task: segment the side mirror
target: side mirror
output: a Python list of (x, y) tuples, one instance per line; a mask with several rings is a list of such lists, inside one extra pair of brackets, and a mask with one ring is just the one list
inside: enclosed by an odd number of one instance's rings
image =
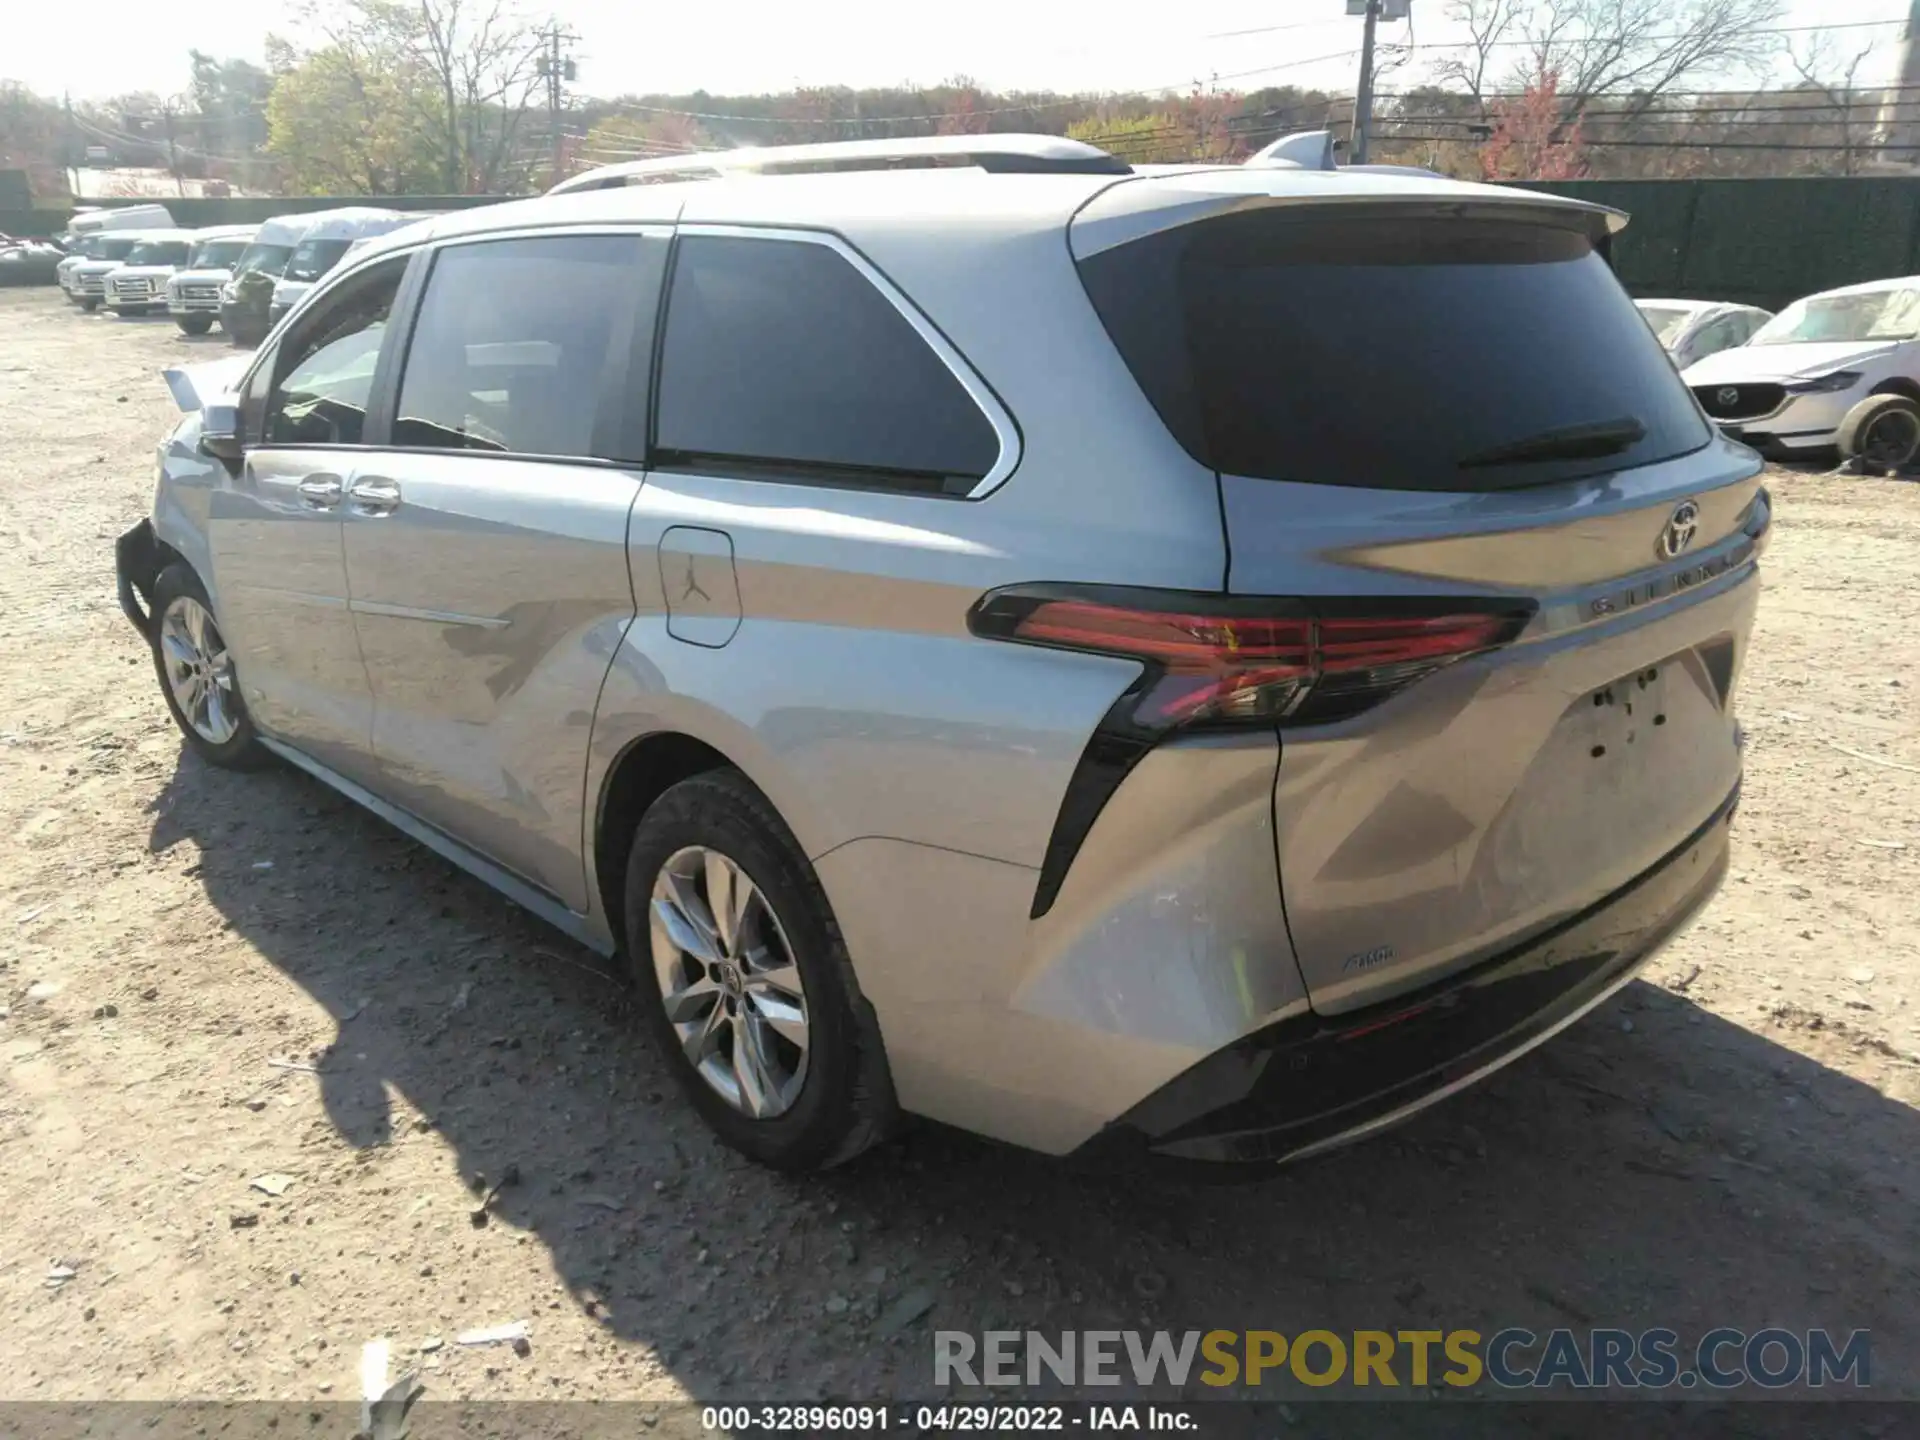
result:
[(236, 473), (244, 454), (241, 434), (240, 413), (237, 406), (222, 404), (209, 404), (202, 409), (199, 448), (204, 454), (219, 460), (231, 471)]

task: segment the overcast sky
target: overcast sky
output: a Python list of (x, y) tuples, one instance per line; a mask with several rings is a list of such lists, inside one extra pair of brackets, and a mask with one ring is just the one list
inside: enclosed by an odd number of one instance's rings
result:
[[(1217, 75), (1222, 89), (1287, 84), (1342, 89), (1352, 85), (1362, 22), (1344, 17), (1344, 0), (1224, 0), (1200, 9), (1117, 0), (1070, 5), (1032, 0), (973, 0), (936, 7), (891, 0), (843, 0), (807, 6), (764, 0), (670, 6), (618, 0), (527, 0), (534, 15), (553, 14), (579, 36), (580, 90), (595, 95), (703, 90), (718, 93), (777, 92), (798, 84), (929, 84), (963, 72), (989, 88), (1048, 88), (1069, 91), (1181, 88)], [(265, 33), (288, 26), (282, 0), (201, 0), (157, 8), (148, 0), (86, 0), (74, 11), (38, 0), (10, 0), (0, 75), (45, 94), (93, 98), (134, 90), (177, 92), (188, 83), (188, 49), (259, 60)], [(1904, 17), (1906, 0), (1790, 0), (1785, 26), (1839, 25)], [(1463, 32), (1445, 18), (1446, 0), (1413, 0), (1416, 60), (1387, 83), (1390, 89), (1456, 49)], [(1859, 77), (1863, 83), (1886, 83), (1896, 72), (1900, 26), (1835, 30), (1833, 48), (1849, 57), (1871, 43), (1879, 48)], [(1395, 24), (1382, 35), (1404, 40), (1408, 27)], [(1813, 36), (1803, 33), (1779, 38), (1806, 44)]]

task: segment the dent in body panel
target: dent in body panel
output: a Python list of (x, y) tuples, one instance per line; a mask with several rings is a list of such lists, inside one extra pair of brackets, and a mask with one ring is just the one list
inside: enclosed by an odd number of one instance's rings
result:
[(1290, 929), (1316, 1009), (1335, 1013), (1417, 985), (1511, 944), (1595, 902), (1655, 863), (1722, 803), (1739, 778), (1734, 719), (1703, 652), (1724, 644), (1743, 649), (1758, 593), (1752, 567), (1707, 594), (1660, 615), (1622, 617), (1607, 627), (1542, 639), (1448, 667), (1353, 722), (1287, 733), (1276, 793), (1280, 869)]
[(857, 839), (816, 862), (862, 986), (879, 1020), (900, 1102), (917, 1113), (1057, 1154), (1071, 1149), (1207, 1055), (1262, 1026), (1307, 1008), (1304, 987), (1288, 941), (1275, 870), (1271, 807), (1278, 744), (1271, 733), (1174, 745), (1145, 757), (1096, 823), (1052, 911), (1040, 922), (1028, 920), (1036, 869), (894, 840)]
[(389, 516), (348, 515), (344, 537), (356, 628), (373, 693), (373, 746), (379, 765), (378, 792), (546, 891), (577, 913), (587, 911), (591, 886), (581, 850), (583, 783), (593, 725), (593, 703), (633, 613), (626, 559), (627, 518), (640, 480), (613, 467), (389, 451), (364, 467), (394, 478), (405, 499)]
[[(651, 476), (635, 509), (630, 548), (638, 617), (605, 703), (627, 708), (608, 717), (616, 747), (653, 730), (682, 730), (726, 753), (769, 793), (809, 856), (868, 835), (908, 840), (1038, 866), (1072, 772), (1102, 715), (1138, 673), (1134, 662), (1023, 647), (973, 637), (966, 628), (967, 609), (989, 588), (1055, 568), (1024, 553), (1050, 536), (1022, 535), (994, 510), (1002, 496), (970, 503), (673, 473)], [(723, 652), (669, 639), (657, 546), (666, 531), (700, 523), (731, 536), (743, 621)]]

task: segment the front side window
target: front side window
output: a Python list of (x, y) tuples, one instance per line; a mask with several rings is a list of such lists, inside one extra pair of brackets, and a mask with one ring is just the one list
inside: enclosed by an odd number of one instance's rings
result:
[(274, 367), (279, 376), (267, 396), (263, 433), (265, 445), (360, 445), (378, 358), (391, 307), (405, 268), (404, 257), (355, 278), (330, 297), (287, 336)]
[(493, 241), (447, 247), (437, 256), (411, 337), (395, 413), (394, 446), (567, 457), (592, 455), (595, 422), (606, 367), (623, 363), (632, 334), (624, 319), (643, 284), (640, 262), (645, 241), (641, 236), (579, 235)]
[(795, 240), (696, 236), (682, 238), (673, 268), (658, 395), (656, 463), (941, 493), (964, 493), (993, 468), (1001, 446), (992, 425), (953, 373), (902, 313), (843, 255), (823, 244)]

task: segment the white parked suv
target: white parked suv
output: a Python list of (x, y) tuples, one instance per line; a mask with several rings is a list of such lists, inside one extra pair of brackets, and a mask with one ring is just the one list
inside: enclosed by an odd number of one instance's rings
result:
[(257, 224), (205, 228), (195, 232), (192, 252), (186, 266), (172, 276), (166, 287), (167, 310), (180, 330), (189, 334), (207, 334), (219, 316), (221, 290), (260, 229)]
[(107, 309), (123, 315), (145, 315), (165, 308), (167, 284), (178, 270), (187, 265), (195, 235), (189, 230), (155, 230), (145, 232), (120, 265), (106, 274), (102, 299)]
[[(1901, 277), (1823, 292), (1792, 303), (1742, 345), (1705, 358), (1685, 370), (1682, 377), (1723, 432), (1771, 456), (1786, 457), (1857, 447), (1859, 439), (1842, 424), (1862, 401), (1879, 394), (1920, 400), (1920, 277)], [(1889, 413), (1906, 414), (1909, 407), (1895, 405)], [(1906, 429), (1906, 421), (1887, 422)]]

